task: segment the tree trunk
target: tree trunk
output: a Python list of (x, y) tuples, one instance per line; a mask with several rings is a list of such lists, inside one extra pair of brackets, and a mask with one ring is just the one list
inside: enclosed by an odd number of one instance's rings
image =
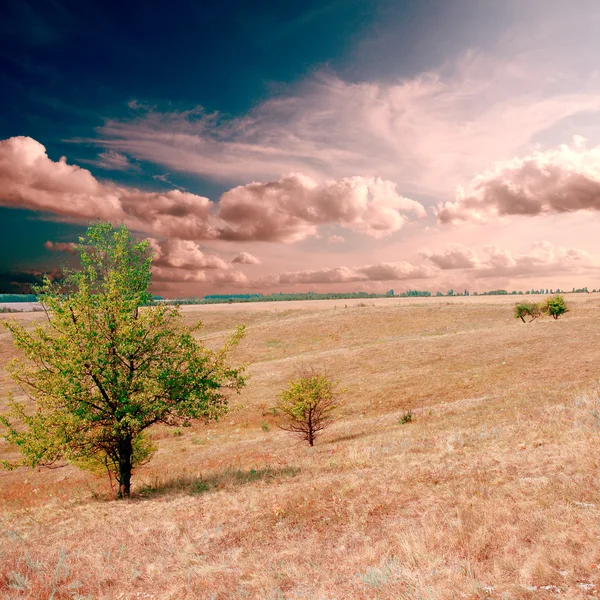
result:
[(130, 498), (131, 483), (133, 446), (131, 437), (126, 437), (119, 441), (119, 487), (118, 498)]

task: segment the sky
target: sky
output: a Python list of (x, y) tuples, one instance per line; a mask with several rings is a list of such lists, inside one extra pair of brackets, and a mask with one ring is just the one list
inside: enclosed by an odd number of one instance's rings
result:
[(4, 0), (0, 12), (0, 292), (21, 292), (43, 272), (58, 274), (64, 265), (74, 264), (73, 245), (89, 223), (99, 219), (126, 224), (137, 237), (149, 239), (154, 253), (152, 291), (166, 297), (201, 296), (214, 293), (423, 290), (427, 291), (600, 287), (600, 73), (598, 69), (600, 5), (594, 1), (516, 0), (358, 0), (265, 2), (173, 0), (162, 6), (140, 1)]

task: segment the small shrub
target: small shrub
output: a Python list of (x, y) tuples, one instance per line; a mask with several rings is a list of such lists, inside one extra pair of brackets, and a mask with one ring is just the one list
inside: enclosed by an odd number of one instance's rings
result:
[(539, 304), (535, 303), (522, 302), (516, 304), (514, 308), (514, 318), (520, 318), (525, 324), (525, 317), (528, 316), (530, 317), (530, 322), (540, 316), (542, 312)]
[(267, 432), (271, 429), (270, 428), (267, 422), (263, 422), (265, 421), (261, 422), (261, 428), (263, 431)]
[(564, 297), (560, 295), (556, 295), (554, 296), (548, 297), (540, 307), (542, 312), (551, 316), (555, 319), (559, 319), (557, 318), (569, 310), (565, 303)]
[(399, 423), (403, 425), (412, 422), (413, 418), (413, 414), (411, 410), (409, 410), (399, 417)]
[(276, 408), (283, 414), (285, 421), (279, 424), (280, 428), (300, 435), (312, 446), (317, 435), (332, 423), (332, 414), (336, 408), (336, 401), (338, 382), (331, 379), (326, 375), (313, 369), (302, 370), (296, 380), (291, 381), (286, 389), (282, 390)]

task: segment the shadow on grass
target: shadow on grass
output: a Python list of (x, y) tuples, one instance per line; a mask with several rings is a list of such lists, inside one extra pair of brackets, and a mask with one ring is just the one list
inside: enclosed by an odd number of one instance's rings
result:
[(370, 434), (367, 432), (359, 432), (357, 433), (349, 434), (345, 434), (323, 442), (325, 444), (334, 444), (339, 442), (350, 441), (369, 436)]
[(203, 477), (197, 476), (183, 476), (172, 478), (163, 478), (157, 477), (150, 483), (146, 483), (132, 493), (132, 498), (149, 498), (172, 493), (195, 495), (202, 494), (211, 490), (235, 487), (261, 481), (270, 482), (282, 478), (293, 477), (299, 473), (301, 469), (294, 467), (271, 468), (267, 467), (262, 469), (252, 469), (248, 471), (236, 469), (228, 469), (222, 472)]

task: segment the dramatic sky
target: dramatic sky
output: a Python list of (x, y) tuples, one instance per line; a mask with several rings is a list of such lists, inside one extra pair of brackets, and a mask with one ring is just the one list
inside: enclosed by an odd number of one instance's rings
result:
[(125, 224), (138, 236), (150, 239), (155, 253), (153, 290), (168, 297), (254, 291), (406, 290), (497, 289), (600, 287), (600, 4), (595, 0), (338, 0), (269, 2), (171, 0), (167, 3), (60, 0), (3, 0), (0, 13), (0, 291), (18, 290), (22, 282), (73, 261), (72, 244), (95, 218)]

